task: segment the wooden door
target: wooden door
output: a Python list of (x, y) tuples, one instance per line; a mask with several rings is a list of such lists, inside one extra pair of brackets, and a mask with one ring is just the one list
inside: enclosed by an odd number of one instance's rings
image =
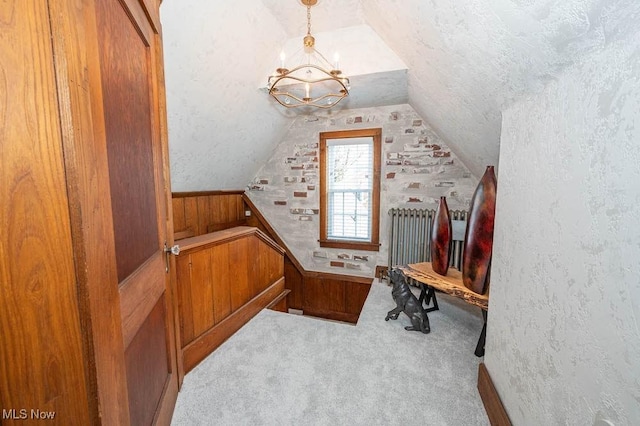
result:
[(132, 425), (145, 425), (168, 421), (174, 406), (178, 388), (173, 315), (169, 277), (165, 267), (166, 260), (163, 248), (168, 239), (166, 163), (162, 134), (163, 118), (161, 80), (161, 40), (158, 33), (157, 8), (148, 8), (148, 0), (99, 0), (96, 5), (101, 79), (115, 248), (125, 358), (130, 420)]

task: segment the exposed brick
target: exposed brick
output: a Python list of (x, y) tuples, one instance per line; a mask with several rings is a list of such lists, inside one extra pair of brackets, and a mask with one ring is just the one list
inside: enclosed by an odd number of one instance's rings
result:
[(299, 208), (290, 208), (290, 213), (294, 215), (315, 215), (319, 214), (319, 209)]
[(314, 191), (316, 188), (316, 186), (314, 185), (307, 185), (307, 190), (310, 191)]
[(356, 116), (354, 119), (354, 123), (362, 123), (363, 121), (363, 117), (361, 116)]
[(340, 259), (351, 259), (351, 256), (349, 254), (345, 253), (341, 253), (340, 255), (339, 253), (337, 257)]
[(361, 270), (361, 264), (358, 264), (347, 262), (345, 265), (346, 268), (349, 269), (357, 270)]
[(447, 158), (451, 156), (451, 152), (445, 151), (434, 151), (433, 153), (433, 157), (436, 158)]
[(445, 181), (443, 182), (439, 182), (434, 185), (437, 187), (455, 187), (455, 183), (450, 181)]
[(417, 120), (413, 120), (412, 126), (417, 127), (422, 126), (422, 120), (416, 119)]
[(411, 128), (407, 129), (405, 129), (405, 134), (411, 134), (415, 133), (415, 130)]
[(386, 137), (385, 138), (385, 143), (389, 144), (394, 142), (394, 137), (392, 136), (388, 136)]
[(265, 185), (269, 184), (269, 183), (268, 179), (261, 179), (257, 182), (260, 184)]
[(301, 198), (306, 198), (307, 196), (307, 192), (305, 191), (294, 191), (294, 197)]
[(391, 112), (389, 118), (392, 121), (397, 121), (399, 117), (399, 116), (398, 112)]
[(287, 201), (274, 201), (274, 205), (282, 206), (286, 206), (287, 205)]
[(420, 189), (421, 185), (419, 182), (412, 182), (408, 185), (408, 189)]
[(394, 179), (396, 175), (396, 173), (394, 172), (390, 172), (386, 174), (386, 178), (389, 179)]
[(284, 182), (287, 183), (294, 183), (298, 182), (298, 178), (296, 177), (284, 177)]
[(299, 215), (299, 221), (311, 221), (313, 220), (312, 216), (301, 215), (300, 217)]
[(345, 263), (344, 262), (336, 261), (331, 261), (330, 264), (330, 266), (335, 267), (344, 267), (345, 265)]
[(365, 262), (369, 261), (369, 256), (363, 255), (354, 255), (353, 258), (353, 260), (360, 261), (365, 261)]
[(291, 170), (304, 170), (304, 165), (294, 165), (296, 166), (291, 166)]
[(423, 201), (423, 199), (419, 197), (409, 197), (409, 200), (408, 198), (407, 202), (412, 203), (422, 203)]

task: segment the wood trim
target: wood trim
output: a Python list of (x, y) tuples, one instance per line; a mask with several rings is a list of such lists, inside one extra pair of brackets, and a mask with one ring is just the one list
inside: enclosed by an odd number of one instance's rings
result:
[(291, 290), (285, 288), (281, 294), (276, 297), (273, 301), (266, 306), (266, 309), (276, 310), (286, 312), (288, 307), (286, 301), (287, 301), (287, 297)]
[(335, 280), (365, 284), (372, 284), (373, 278), (368, 277), (347, 275), (327, 273), (326, 272), (308, 271), (304, 271), (304, 278), (334, 279)]
[[(95, 4), (84, 1), (81, 9), (72, 1), (48, 2), (52, 44), (53, 48), (67, 189), (77, 284), (77, 292), (85, 336), (85, 345), (88, 358), (85, 367), (88, 377), (88, 395), (91, 424), (129, 424), (129, 412), (116, 266), (111, 207), (110, 188), (107, 160), (102, 89)], [(65, 414), (59, 410), (57, 417)]]
[(380, 244), (365, 242), (348, 241), (330, 240), (318, 240), (321, 247), (333, 248), (354, 250), (373, 251), (379, 251)]
[[(382, 128), (348, 130), (329, 132), (320, 132), (319, 148), (320, 152), (319, 158), (320, 176), (320, 236), (319, 241), (321, 247), (338, 248), (372, 251), (378, 251), (380, 243), (379, 237), (380, 219), (380, 193), (381, 161), (381, 140)], [(374, 150), (373, 157), (373, 173), (372, 206), (371, 241), (366, 243), (362, 243), (357, 241), (344, 241), (332, 240), (328, 238), (327, 229), (328, 223), (327, 210), (328, 196), (327, 198), (326, 163), (327, 139), (356, 138), (358, 137), (372, 137)]]
[(511, 426), (511, 422), (494, 385), (490, 375), (484, 363), (479, 363), (477, 387), (485, 408), (487, 415), (492, 426)]
[(267, 244), (273, 249), (281, 254), (285, 255), (285, 250), (268, 236), (257, 228), (245, 226), (240, 226), (233, 228), (227, 229), (180, 240), (180, 248), (181, 252), (193, 251), (194, 252), (200, 249), (205, 249), (215, 245), (227, 243), (235, 240), (253, 235)]
[(172, 192), (172, 198), (180, 198), (195, 197), (217, 195), (241, 195), (245, 194), (245, 190), (213, 190), (209, 191), (201, 191), (179, 192)]
[(218, 347), (252, 318), (276, 298), (284, 291), (284, 278), (280, 278), (269, 287), (211, 329), (197, 338), (183, 349), (183, 359), (185, 372), (186, 374), (215, 349)]

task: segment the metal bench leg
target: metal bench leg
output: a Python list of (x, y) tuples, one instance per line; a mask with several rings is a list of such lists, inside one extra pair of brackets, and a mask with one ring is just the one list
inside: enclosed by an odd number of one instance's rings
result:
[(486, 327), (487, 323), (487, 311), (483, 309), (482, 312), (483, 317), (484, 321), (483, 327), (479, 338), (477, 344), (474, 354), (478, 357), (483, 357), (485, 352)]
[[(419, 283), (421, 284), (421, 291), (419, 299), (420, 304), (425, 307), (425, 312), (430, 312), (434, 311), (439, 310), (438, 304), (435, 293), (435, 289), (423, 283)], [(433, 307), (428, 306), (433, 302)]]

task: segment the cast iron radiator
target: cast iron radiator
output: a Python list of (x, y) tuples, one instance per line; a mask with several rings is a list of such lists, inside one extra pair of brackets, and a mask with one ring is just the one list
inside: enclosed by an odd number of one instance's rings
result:
[[(389, 241), (388, 264), (390, 268), (396, 265), (431, 261), (431, 252), (430, 248), (431, 242), (432, 225), (436, 211), (424, 209), (399, 209), (395, 208), (389, 210), (390, 221), (389, 228)], [(460, 210), (450, 210), (453, 232), (453, 238), (451, 246), (450, 266), (460, 270), (462, 261), (463, 242), (468, 212)]]

